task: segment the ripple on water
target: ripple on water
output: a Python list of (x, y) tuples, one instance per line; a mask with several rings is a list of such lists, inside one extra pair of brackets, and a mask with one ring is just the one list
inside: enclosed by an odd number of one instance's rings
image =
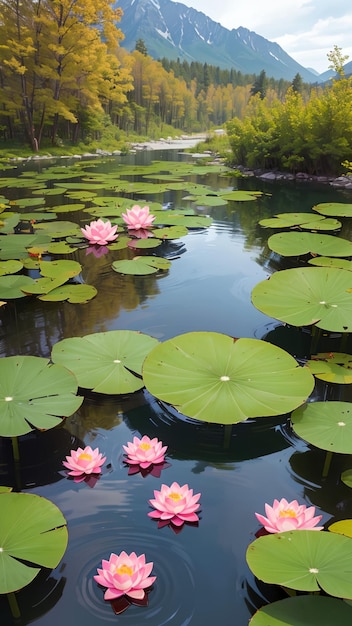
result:
[[(170, 625), (175, 626), (185, 626), (190, 623), (194, 611), (195, 581), (192, 559), (176, 537), (170, 534), (154, 533), (134, 528), (132, 534), (129, 526), (114, 525), (112, 521), (108, 523), (82, 523), (71, 529), (70, 535), (71, 541), (70, 569), (75, 583), (73, 587), (80, 606), (85, 608), (94, 620), (88, 624), (115, 622), (117, 618), (110, 603), (103, 600), (104, 590), (92, 579), (102, 560), (109, 558), (111, 552), (119, 553), (123, 550), (129, 553), (135, 551), (138, 555), (145, 553), (147, 562), (153, 561), (154, 565), (152, 575), (158, 576), (149, 594), (149, 607), (130, 606), (124, 614), (124, 623), (134, 626), (146, 623), (156, 626)], [(81, 618), (87, 625), (87, 617), (77, 617), (80, 624)]]

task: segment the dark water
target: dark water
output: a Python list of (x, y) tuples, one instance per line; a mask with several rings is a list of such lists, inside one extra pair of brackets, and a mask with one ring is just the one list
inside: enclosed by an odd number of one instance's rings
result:
[[(66, 420), (61, 428), (20, 438), (21, 476), (15, 475), (9, 441), (1, 439), (0, 485), (21, 485), (22, 490), (48, 497), (61, 509), (68, 523), (69, 543), (60, 565), (53, 571), (43, 570), (31, 584), (16, 594), (22, 618), (12, 621), (5, 598), (0, 599), (1, 625), (74, 626), (99, 626), (116, 623), (131, 626), (214, 626), (245, 626), (257, 608), (280, 597), (276, 589), (257, 582), (246, 565), (245, 551), (259, 529), (254, 512), (264, 512), (264, 504), (283, 497), (316, 506), (325, 523), (352, 516), (351, 491), (340, 482), (340, 472), (348, 466), (348, 457), (335, 454), (327, 476), (323, 476), (325, 453), (298, 439), (290, 430), (288, 416), (251, 420), (228, 428), (179, 418), (143, 391), (121, 398), (88, 394), (78, 412)], [(295, 330), (289, 333), (279, 323), (256, 310), (250, 302), (251, 289), (260, 281), (290, 264), (269, 252), (265, 241), (272, 232), (256, 225), (261, 218), (288, 211), (309, 211), (314, 204), (331, 201), (352, 202), (352, 194), (327, 187), (300, 184), (262, 183), (257, 180), (239, 180), (239, 189), (262, 189), (267, 195), (254, 202), (230, 203), (225, 207), (205, 209), (215, 220), (210, 228), (192, 231), (183, 238), (163, 244), (155, 253), (173, 260), (170, 270), (164, 274), (141, 277), (122, 276), (109, 269), (118, 252), (97, 259), (83, 250), (69, 256), (83, 263), (83, 280), (98, 287), (98, 296), (85, 305), (56, 304), (25, 298), (0, 309), (0, 356), (20, 354), (49, 357), (53, 345), (62, 338), (115, 329), (139, 330), (162, 341), (185, 332), (201, 330), (221, 332), (236, 337), (267, 338), (300, 357), (309, 355), (310, 334)], [(156, 580), (146, 608), (133, 606), (117, 617), (93, 578), (103, 558), (122, 551), (144, 553), (148, 561), (153, 561)], [(196, 493), (201, 492), (201, 517), (198, 527), (185, 526), (178, 535), (169, 528), (158, 529), (155, 522), (148, 517), (148, 501), (163, 482), (170, 485), (174, 481), (188, 484)], [(168, 448), (168, 466), (159, 478), (127, 475), (122, 445), (142, 434), (159, 437)], [(104, 474), (93, 488), (66, 479), (61, 462), (72, 448), (89, 444), (107, 455)], [(186, 159), (172, 151), (139, 154), (128, 159), (147, 164), (152, 159)], [(213, 174), (197, 180), (215, 187), (228, 187), (229, 181)], [(170, 192), (166, 199), (182, 207), (182, 194)], [(351, 240), (350, 221), (345, 220), (340, 235)], [(107, 171), (119, 161), (95, 165), (95, 171)], [(318, 384), (313, 395), (318, 399), (324, 398), (326, 388)], [(27, 195), (21, 190), (3, 190), (4, 195)], [(88, 218), (72, 213), (71, 220)], [(47, 203), (63, 203), (57, 197)]]

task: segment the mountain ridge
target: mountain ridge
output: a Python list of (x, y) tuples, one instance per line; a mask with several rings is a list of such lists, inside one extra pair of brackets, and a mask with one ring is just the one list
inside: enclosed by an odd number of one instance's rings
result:
[(279, 45), (244, 27), (229, 30), (203, 13), (181, 3), (170, 0), (117, 0), (114, 6), (122, 8), (123, 14), (119, 25), (125, 37), (121, 45), (131, 51), (139, 38), (143, 40), (149, 55), (156, 59), (166, 58), (172, 60), (180, 59), (190, 62), (195, 61), (217, 66), (223, 69), (234, 69), (245, 74), (259, 74), (263, 69), (270, 78), (292, 80), (298, 72), (305, 82), (316, 83), (320, 80), (316, 73), (302, 66), (286, 53)]

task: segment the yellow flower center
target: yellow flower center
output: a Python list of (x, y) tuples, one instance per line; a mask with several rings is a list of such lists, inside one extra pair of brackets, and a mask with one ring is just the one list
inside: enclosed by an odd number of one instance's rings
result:
[(133, 568), (125, 564), (122, 564), (120, 567), (116, 568), (116, 573), (120, 575), (126, 575), (131, 576), (133, 572)]
[(177, 501), (181, 499), (181, 495), (180, 494), (175, 492), (171, 492), (168, 496), (170, 498), (174, 500), (175, 501)]
[(295, 511), (292, 509), (284, 509), (286, 510), (281, 510), (279, 514), (280, 517), (289, 517), (294, 518), (297, 516)]
[(80, 459), (78, 460), (88, 460), (88, 461), (92, 460), (92, 456), (88, 453), (84, 453), (80, 454), (78, 458)]
[(151, 448), (150, 444), (146, 443), (141, 443), (139, 446), (140, 449), (145, 450), (149, 450)]

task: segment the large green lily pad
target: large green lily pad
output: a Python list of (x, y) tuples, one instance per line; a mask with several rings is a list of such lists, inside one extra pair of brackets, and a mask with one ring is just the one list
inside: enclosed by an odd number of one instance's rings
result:
[(56, 261), (40, 261), (39, 266), (40, 272), (43, 278), (35, 279), (30, 286), (26, 286), (23, 290), (26, 293), (37, 294), (41, 295), (46, 294), (52, 291), (80, 273), (83, 267), (76, 261), (66, 260), (58, 260)]
[(15, 273), (20, 271), (23, 267), (23, 263), (19, 261), (15, 260), (9, 260), (5, 261), (0, 261), (0, 276), (8, 275), (11, 274), (15, 274)]
[(230, 192), (226, 192), (222, 194), (222, 198), (227, 200), (244, 202), (245, 201), (253, 201), (259, 198), (264, 192), (258, 191), (251, 191), (235, 190)]
[(323, 531), (305, 530), (296, 530), (282, 533), (276, 533), (261, 537), (249, 545), (246, 555), (247, 562), (251, 570), (257, 578), (267, 583), (281, 585), (292, 589), (304, 591), (317, 591), (322, 590), (333, 597), (352, 599), (352, 541), (348, 538), (338, 534)]
[(315, 377), (330, 383), (344, 384), (348, 384), (352, 383), (352, 355), (338, 352), (333, 353), (317, 353), (312, 359), (308, 360), (306, 364)]
[(271, 218), (266, 218), (259, 221), (260, 225), (267, 228), (298, 228), (306, 230), (338, 230), (341, 226), (341, 222), (335, 219), (326, 218), (321, 215), (306, 213), (280, 213)]
[(342, 238), (330, 235), (306, 232), (284, 232), (272, 235), (268, 240), (268, 247), (273, 251), (283, 256), (298, 256), (306, 254), (317, 254), (334, 257), (347, 257), (352, 256), (352, 242)]
[(316, 205), (312, 207), (314, 211), (316, 211), (321, 214), (329, 216), (342, 217), (352, 217), (352, 204), (345, 203), (341, 203), (335, 202), (337, 203), (321, 203)]
[(156, 397), (174, 406), (181, 413), (199, 420), (223, 424), (230, 424), (240, 422), (250, 417), (271, 416), (285, 413), (300, 405), (310, 394), (314, 385), (314, 379), (307, 368), (298, 367), (296, 360), (281, 348), (260, 340), (245, 338), (235, 340), (227, 335), (211, 332), (192, 332), (175, 337), (156, 346), (147, 357), (143, 366), (143, 379), (148, 390)]
[(68, 536), (65, 518), (60, 510), (52, 502), (40, 496), (26, 493), (9, 493), (0, 491), (0, 504), (1, 508), (0, 525), (0, 594), (6, 594), (16, 591), (29, 584), (39, 572), (41, 567), (54, 568), (58, 565), (67, 547)]
[(38, 296), (38, 299), (42, 301), (60, 302), (66, 301), (72, 304), (85, 304), (94, 298), (97, 294), (97, 289), (93, 285), (81, 284), (67, 284), (54, 288), (48, 293)]
[(325, 596), (305, 594), (305, 595), (289, 597), (285, 599), (277, 601), (265, 606), (258, 610), (249, 622), (249, 626), (346, 626), (352, 622), (352, 609), (347, 603), (342, 600)]
[(10, 234), (5, 236), (0, 236), (0, 259), (4, 260), (8, 259), (21, 259), (27, 256), (27, 249), (36, 246), (40, 246), (49, 243), (51, 239), (50, 235), (44, 234), (23, 234), (19, 235), (15, 234)]
[(312, 402), (305, 404), (294, 411), (291, 416), (292, 425), (293, 429), (297, 435), (309, 443), (314, 445), (319, 448), (333, 452), (348, 454), (352, 454), (352, 403), (339, 401), (330, 401), (326, 402)]
[(113, 262), (112, 264), (112, 268), (115, 272), (132, 275), (146, 275), (155, 273), (161, 270), (166, 271), (171, 265), (171, 261), (161, 257), (151, 256), (137, 256), (130, 260), (126, 259)]
[(344, 484), (350, 488), (352, 488), (352, 469), (348, 469), (341, 473), (341, 480)]
[(155, 220), (153, 226), (158, 225), (156, 224), (163, 225), (184, 226), (190, 229), (193, 228), (204, 228), (210, 226), (213, 221), (211, 217), (200, 215), (184, 215), (175, 211), (169, 210), (163, 211), (155, 211)]
[(318, 327), (329, 331), (340, 332), (348, 332), (352, 327), (352, 275), (349, 271), (336, 268), (312, 267), (301, 267), (275, 272), (270, 278), (257, 284), (252, 291), (252, 302), (255, 307), (267, 315), (295, 326), (304, 326), (314, 324)]
[(53, 222), (48, 222), (40, 223), (36, 224), (36, 229), (38, 233), (42, 231), (50, 235), (54, 239), (63, 237), (72, 236), (81, 236), (81, 231), (78, 225), (72, 222), (68, 221), (57, 221)]
[(120, 394), (131, 393), (140, 389), (145, 385), (141, 377), (142, 369), (142, 364), (147, 354), (158, 344), (158, 340), (150, 336), (135, 331), (123, 330), (116, 330), (62, 340), (54, 345), (52, 352), (52, 360), (70, 369), (75, 375), (80, 387), (90, 389), (96, 392), (107, 394)]
[(29, 291), (34, 284), (34, 280), (29, 276), (14, 274), (16, 275), (6, 275), (0, 276), (0, 298), (5, 300), (21, 298), (25, 297), (27, 294), (25, 291), (27, 288)]
[(10, 437), (26, 434), (34, 429), (47, 430), (61, 423), (62, 417), (66, 417), (77, 411), (84, 398), (76, 396), (77, 390), (77, 382), (71, 372), (59, 365), (50, 365), (48, 359), (31, 356), (12, 356), (0, 358), (0, 435)]

